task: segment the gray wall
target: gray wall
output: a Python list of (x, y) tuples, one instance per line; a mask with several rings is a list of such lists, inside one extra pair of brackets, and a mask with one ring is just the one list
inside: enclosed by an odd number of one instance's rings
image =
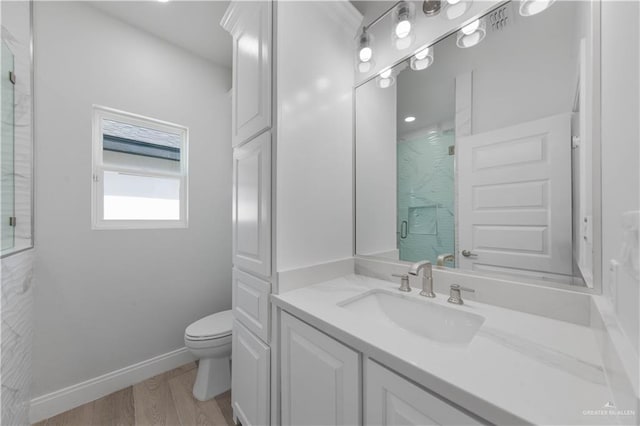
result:
[[(230, 87), (230, 72), (105, 15), (82, 3), (66, 2), (37, 2), (35, 8), (37, 123), (36, 233), (37, 237), (36, 277), (39, 284), (35, 294), (36, 326), (34, 354), (34, 398), (183, 347), (183, 332), (189, 323), (201, 317), (231, 307), (231, 196)], [(190, 130), (189, 229), (91, 231), (91, 118), (92, 104), (98, 104), (188, 126)]]

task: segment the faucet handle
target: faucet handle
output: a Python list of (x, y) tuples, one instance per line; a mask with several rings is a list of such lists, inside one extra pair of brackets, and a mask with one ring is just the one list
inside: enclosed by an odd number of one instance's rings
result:
[(393, 277), (396, 277), (401, 278), (401, 287), (400, 285), (399, 291), (406, 292), (410, 292), (411, 288), (409, 282), (409, 276), (406, 274), (392, 274)]
[(474, 293), (476, 290), (464, 287), (462, 287), (458, 284), (454, 284), (450, 286), (450, 296), (447, 301), (452, 304), (463, 305), (464, 302), (461, 296), (461, 291), (472, 292)]
[(452, 286), (451, 284), (451, 289), (457, 289), (462, 291), (471, 292), (475, 292), (475, 290), (470, 288), (464, 287), (461, 286), (457, 284), (453, 284)]

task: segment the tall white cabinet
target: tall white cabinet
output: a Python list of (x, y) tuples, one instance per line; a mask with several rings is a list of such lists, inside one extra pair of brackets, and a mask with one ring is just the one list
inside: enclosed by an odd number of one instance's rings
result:
[(272, 1), (242, 2), (231, 2), (221, 24), (233, 37), (232, 106), (233, 179), (233, 249), (233, 281), (232, 285), (234, 322), (233, 328), (232, 401), (234, 420), (248, 426), (270, 424), (270, 375), (271, 353), (269, 345), (270, 311), (269, 300), (272, 284), (272, 143), (272, 105), (273, 42), (272, 38), (273, 6)]
[[(323, 235), (319, 230), (337, 223), (351, 224), (351, 203), (344, 194), (351, 194), (351, 152), (352, 132), (353, 42), (361, 16), (348, 0), (332, 2), (289, 2), (232, 0), (221, 24), (233, 37), (232, 104), (233, 183), (233, 311), (234, 315), (232, 381), (232, 404), (235, 419), (244, 426), (281, 424), (280, 400), (279, 377), (279, 322), (273, 320), (269, 294), (278, 291), (276, 264), (288, 269), (333, 259), (330, 245), (324, 244), (324, 252), (314, 250)], [(335, 405), (335, 414), (343, 417), (347, 423), (358, 420), (358, 414)], [(328, 372), (341, 366), (324, 363), (326, 354), (319, 352), (315, 362)], [(340, 233), (344, 238), (347, 256), (351, 255), (350, 229)], [(305, 420), (293, 410), (286, 421), (293, 425)], [(339, 221), (324, 212), (331, 207), (340, 217)], [(335, 362), (353, 363), (335, 352)], [(349, 389), (355, 382), (349, 377), (343, 384)], [(283, 254), (276, 263), (276, 249)], [(276, 243), (275, 222), (280, 239)], [(336, 159), (340, 164), (339, 173), (334, 163)], [(276, 219), (274, 211), (279, 211), (282, 216)], [(280, 49), (276, 58), (276, 43)]]

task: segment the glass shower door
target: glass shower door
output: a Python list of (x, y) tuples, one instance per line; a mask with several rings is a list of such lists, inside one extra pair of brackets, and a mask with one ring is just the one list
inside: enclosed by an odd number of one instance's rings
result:
[(455, 253), (454, 158), (450, 149), (455, 143), (454, 130), (428, 132), (424, 135), (401, 141), (397, 145), (398, 177), (397, 203), (398, 209), (398, 243), (400, 260), (413, 262), (423, 260), (430, 260), (434, 265), (439, 254)]
[(3, 39), (1, 47), (1, 97), (0, 112), (1, 118), (0, 143), (1, 147), (0, 152), (1, 183), (0, 188), (1, 234), (1, 249), (3, 253), (7, 250), (13, 248), (15, 244), (15, 225), (14, 168), (14, 140), (15, 118), (15, 89), (14, 56)]

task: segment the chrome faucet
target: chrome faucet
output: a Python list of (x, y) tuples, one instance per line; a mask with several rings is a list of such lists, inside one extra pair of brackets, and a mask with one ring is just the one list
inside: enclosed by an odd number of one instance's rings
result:
[(446, 261), (455, 261), (455, 256), (452, 254), (442, 254), (437, 257), (437, 260), (436, 265), (439, 267), (443, 267)]
[(422, 283), (422, 290), (420, 293), (420, 295), (431, 298), (435, 298), (435, 294), (433, 291), (432, 265), (430, 261), (426, 260), (412, 264), (409, 270), (409, 274), (414, 276), (418, 276), (421, 270), (423, 270)]

